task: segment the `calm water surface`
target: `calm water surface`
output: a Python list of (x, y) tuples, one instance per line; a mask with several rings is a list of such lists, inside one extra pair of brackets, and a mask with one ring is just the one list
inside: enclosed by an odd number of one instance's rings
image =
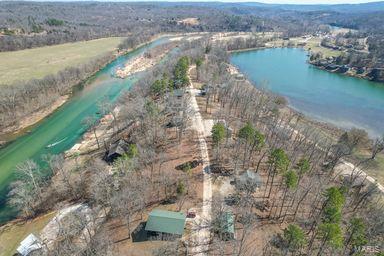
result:
[(274, 48), (272, 49), (255, 50), (235, 53), (231, 54), (231, 62), (235, 65), (253, 81), (258, 87), (262, 84), (266, 84), (266, 88), (287, 98), (291, 107), (317, 120), (327, 122), (342, 128), (347, 128), (356, 127), (364, 129), (373, 137), (384, 135), (384, 83), (376, 83), (365, 80), (332, 73), (319, 69), (307, 63), (307, 52), (301, 49), (291, 48)]
[[(35, 160), (41, 163), (41, 156), (45, 154), (57, 154), (69, 149), (76, 143), (86, 130), (81, 121), (86, 117), (92, 115), (98, 117), (96, 113), (99, 110), (97, 106), (99, 102), (105, 99), (112, 101), (116, 100), (122, 91), (130, 88), (136, 78), (119, 79), (111, 76), (117, 67), (122, 66), (127, 60), (140, 54), (147, 49), (163, 43), (168, 40), (164, 38), (155, 41), (115, 60), (97, 73), (85, 82), (84, 86), (80, 86), (71, 99), (49, 117), (32, 129), (30, 133), (21, 137), (4, 147), (0, 149), (0, 223), (9, 220), (15, 216), (15, 210), (10, 208), (6, 204), (6, 196), (9, 189), (9, 184), (15, 177), (15, 166), (20, 163), (30, 158)], [(46, 146), (56, 142), (61, 142), (54, 146), (47, 149)]]

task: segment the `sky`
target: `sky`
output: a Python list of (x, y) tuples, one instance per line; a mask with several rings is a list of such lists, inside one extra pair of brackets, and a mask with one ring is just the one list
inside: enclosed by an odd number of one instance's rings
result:
[[(23, 0), (26, 1), (89, 1), (112, 2), (143, 2), (148, 1), (155, 2), (159, 2), (163, 1), (167, 2), (233, 2), (231, 3), (238, 2), (255, 2), (271, 4), (356, 4), (360, 3), (379, 2), (384, 0)], [(19, 0), (0, 0), (0, 1), (21, 1)]]
[[(159, 1), (180, 2), (213, 2), (211, 1), (218, 2), (256, 2), (274, 4), (355, 4), (362, 3), (375, 2), (384, 1), (384, 0), (32, 0), (32, 1), (99, 1), (107, 2), (111, 1), (120, 1), (120, 2), (124, 1), (128, 2), (133, 1), (131, 2), (150, 1)], [(7, 0), (10, 1), (14, 1), (12, 0)], [(26, 1), (31, 1), (29, 0)]]
[[(260, 0), (256, 2), (271, 3), (290, 4), (353, 4), (360, 3), (375, 2), (379, 0), (376, 0), (330, 0)], [(232, 2), (236, 2), (238, 1), (234, 1)]]

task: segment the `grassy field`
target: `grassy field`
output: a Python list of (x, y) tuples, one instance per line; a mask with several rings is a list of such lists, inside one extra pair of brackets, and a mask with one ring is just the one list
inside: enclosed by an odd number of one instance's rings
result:
[(324, 57), (337, 57), (343, 52), (341, 51), (335, 50), (328, 48), (320, 46), (321, 39), (319, 38), (310, 38), (312, 39), (308, 40), (307, 44), (304, 48), (309, 49), (313, 52), (320, 52), (322, 53)]
[[(368, 167), (363, 170), (369, 175), (375, 179), (382, 185), (384, 184), (384, 153), (382, 153), (377, 155), (375, 160), (371, 162), (370, 163)], [(356, 157), (361, 160), (370, 157), (370, 156), (369, 152), (356, 152)]]
[(18, 224), (13, 224), (8, 227), (4, 228), (4, 230), (0, 231), (0, 256), (12, 256), (22, 240), (31, 233), (38, 234), (45, 226), (55, 215), (55, 212), (53, 212), (37, 218), (27, 222)]
[(86, 41), (57, 45), (24, 50), (11, 52), (0, 52), (0, 84), (10, 84), (18, 80), (27, 80), (35, 78), (38, 79), (50, 74), (54, 74), (63, 69), (69, 66), (75, 66), (84, 63), (93, 58), (99, 55), (116, 49), (116, 48), (123, 38), (119, 37), (112, 37)]
[(269, 42), (266, 44), (267, 46), (280, 47), (285, 46), (289, 43), (293, 44), (295, 46), (299, 45), (297, 44), (305, 43), (304, 49), (312, 51), (310, 52), (320, 52), (322, 53), (324, 57), (336, 57), (343, 53), (342, 52), (342, 51), (335, 50), (328, 48), (320, 46), (321, 39), (317, 37), (313, 37), (308, 40), (306, 40), (300, 37), (295, 37), (297, 38), (290, 38), (290, 40), (284, 40), (280, 39), (273, 41)]

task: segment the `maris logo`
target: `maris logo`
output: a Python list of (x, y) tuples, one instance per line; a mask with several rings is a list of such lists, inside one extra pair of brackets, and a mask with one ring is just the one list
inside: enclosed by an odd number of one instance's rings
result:
[(380, 253), (381, 251), (380, 246), (367, 245), (365, 246), (356, 247), (355, 250), (357, 252), (371, 253)]

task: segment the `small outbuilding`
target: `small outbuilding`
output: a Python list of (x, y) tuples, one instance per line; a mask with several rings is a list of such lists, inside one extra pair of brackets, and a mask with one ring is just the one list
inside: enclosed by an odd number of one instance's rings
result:
[(149, 236), (156, 238), (158, 240), (169, 240), (174, 238), (178, 238), (182, 236), (184, 232), (185, 223), (186, 219), (186, 215), (184, 213), (180, 212), (167, 211), (163, 210), (155, 209), (149, 215), (146, 225), (145, 229)]
[(219, 214), (214, 222), (214, 231), (221, 239), (226, 241), (234, 239), (235, 235), (234, 216), (231, 212), (223, 212)]
[(240, 73), (239, 73), (235, 75), (235, 80), (240, 81), (244, 81), (245, 79), (244, 75)]
[(26, 256), (31, 254), (33, 252), (41, 249), (42, 248), (42, 244), (39, 238), (38, 238), (33, 234), (29, 234), (20, 244), (20, 245), (17, 249), (18, 255)]
[(182, 98), (185, 92), (183, 89), (176, 89), (172, 91), (172, 95), (177, 98), (180, 99)]
[(262, 182), (261, 178), (259, 174), (251, 170), (248, 170), (246, 171), (240, 175), (237, 176), (235, 180), (235, 185), (237, 189), (242, 190), (250, 190), (254, 191), (262, 186)]

